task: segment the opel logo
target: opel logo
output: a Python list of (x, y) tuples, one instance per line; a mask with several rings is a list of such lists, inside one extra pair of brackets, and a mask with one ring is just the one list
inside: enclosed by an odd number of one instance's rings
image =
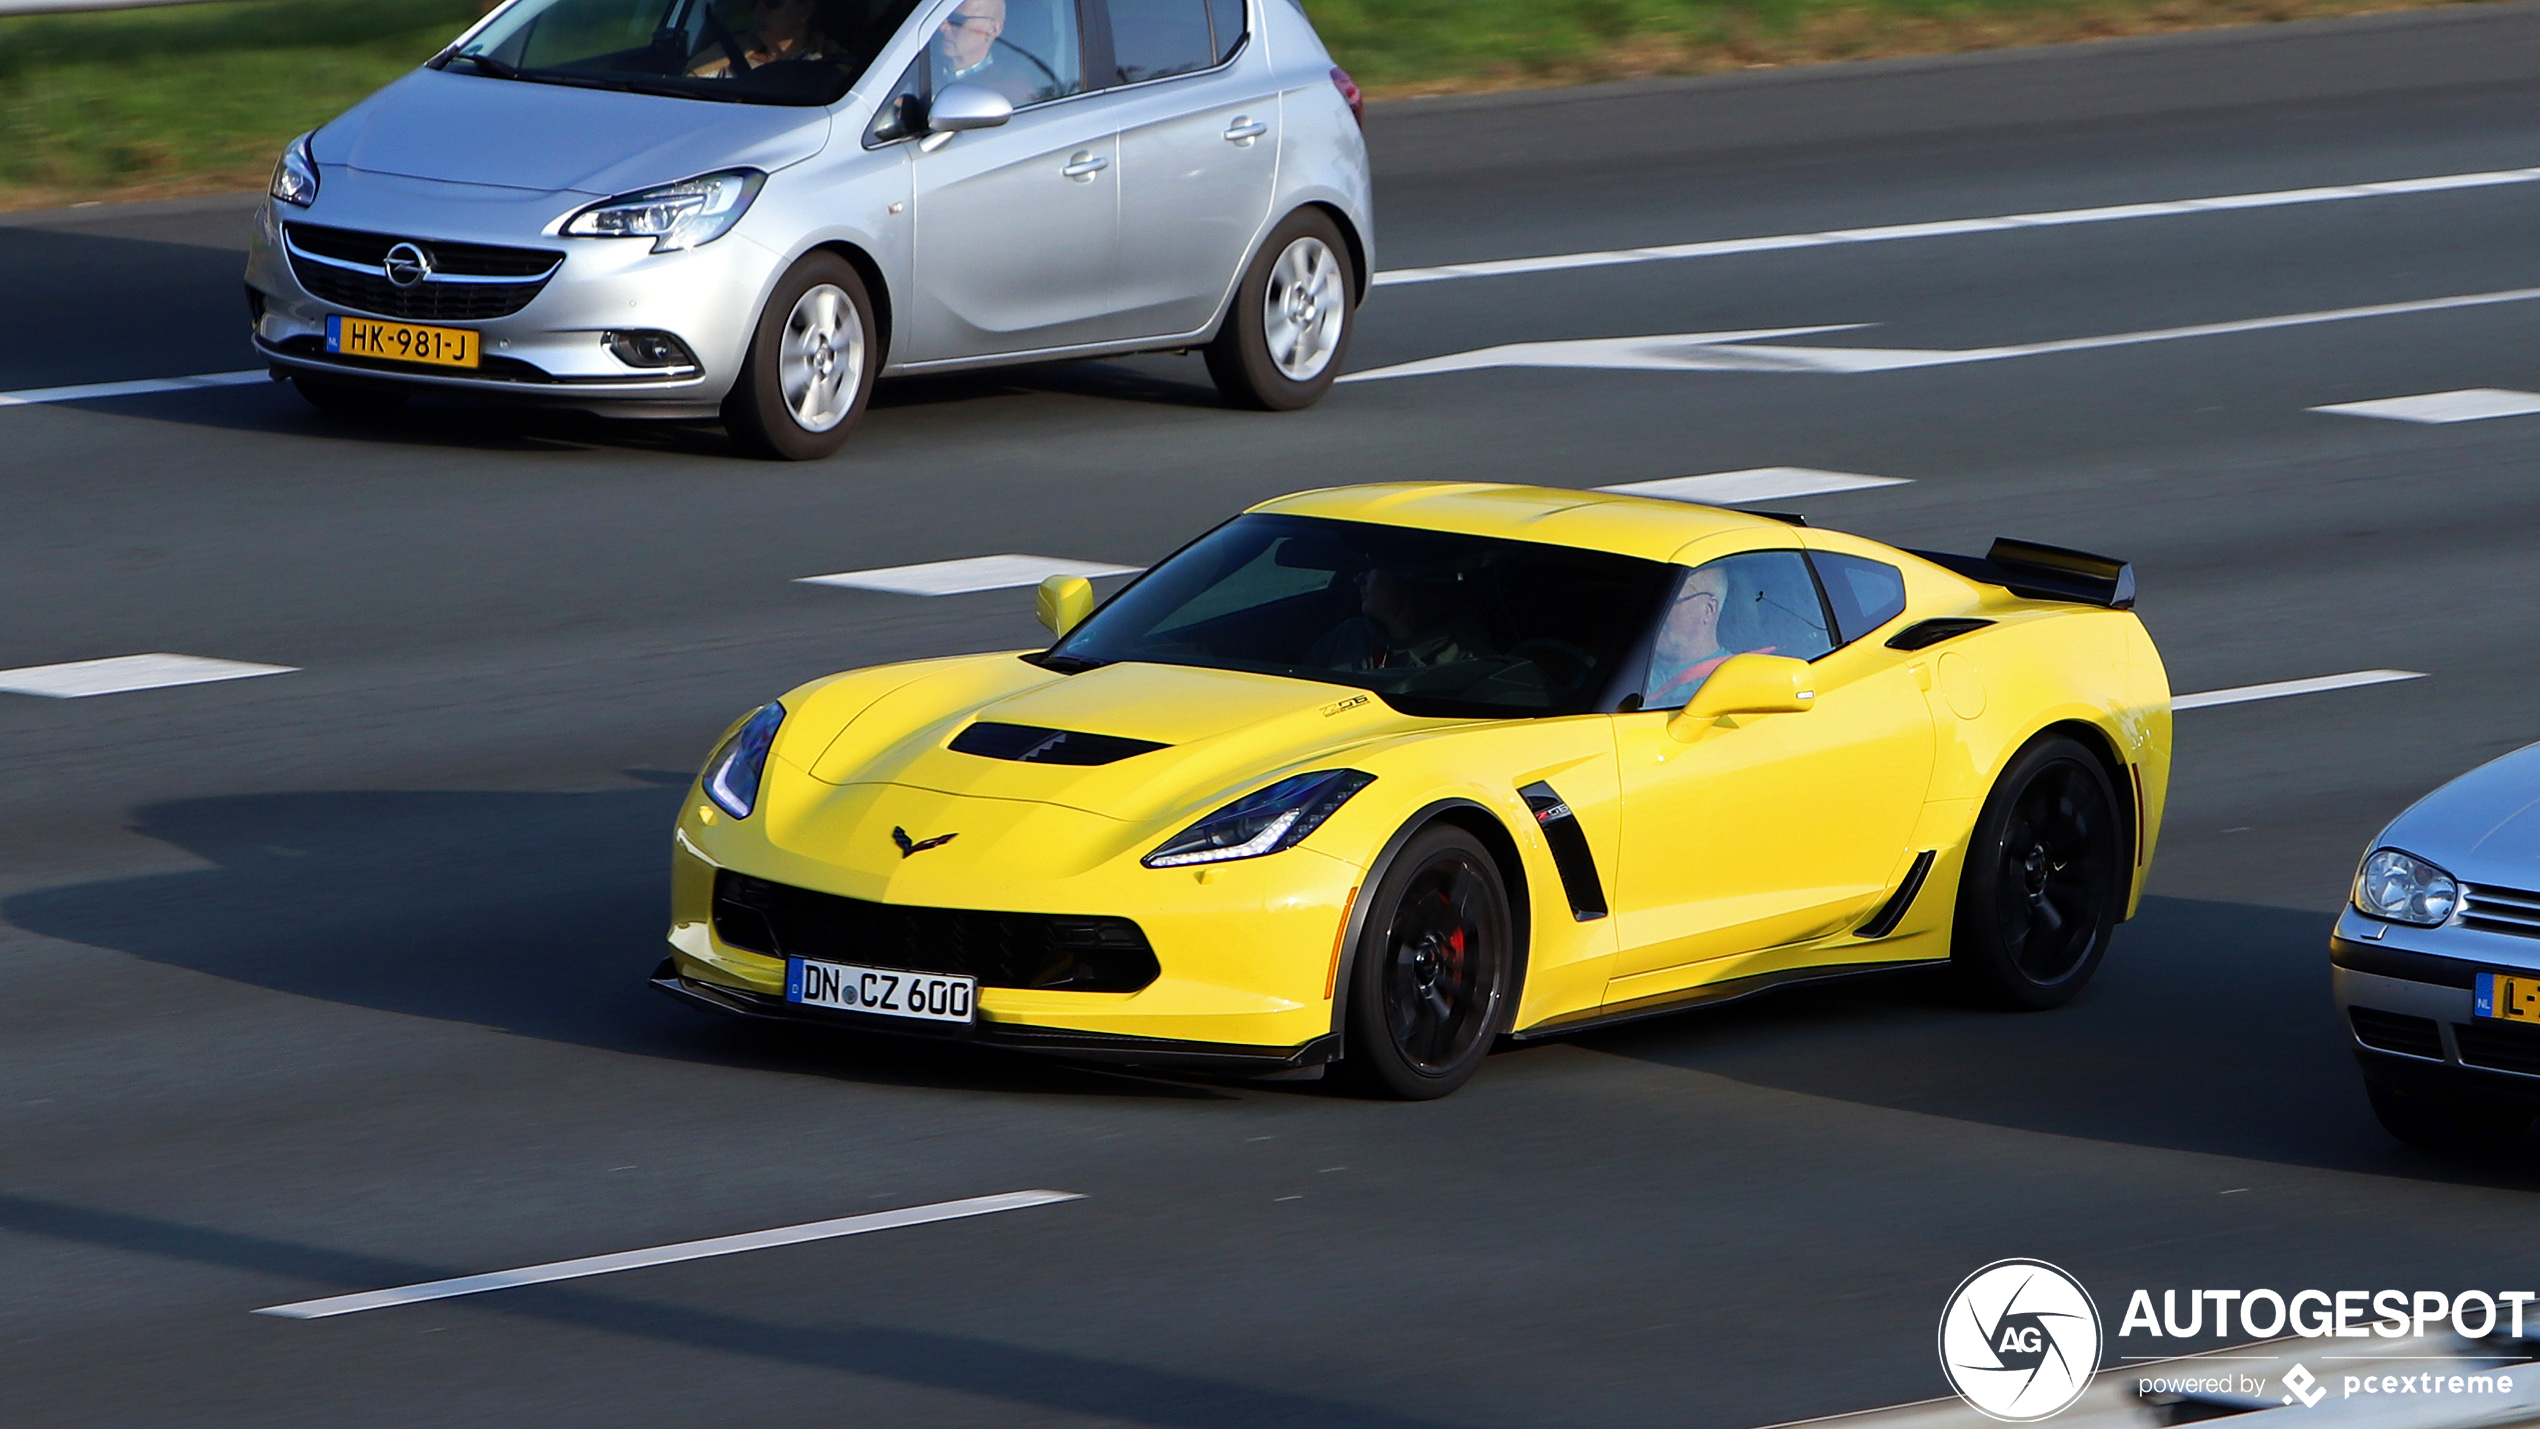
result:
[(428, 278), (433, 273), (433, 262), (429, 254), (415, 244), (401, 241), (389, 250), (383, 262), (384, 272), (391, 283), (400, 288), (412, 287)]

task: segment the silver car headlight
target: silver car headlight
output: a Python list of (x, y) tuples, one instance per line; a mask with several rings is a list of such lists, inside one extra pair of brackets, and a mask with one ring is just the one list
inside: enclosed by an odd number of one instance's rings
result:
[(761, 787), (766, 760), (778, 729), (787, 713), (782, 703), (771, 703), (754, 712), (724, 743), (709, 760), (701, 781), (707, 796), (734, 819), (746, 819), (752, 812)]
[(319, 189), (319, 173), (310, 145), (312, 134), (303, 134), (289, 144), (278, 159), (269, 181), (269, 194), (274, 199), (300, 207), (312, 205)]
[(580, 211), (561, 230), (569, 236), (604, 238), (653, 238), (653, 253), (678, 251), (708, 243), (723, 235), (744, 215), (765, 181), (765, 174), (754, 170), (737, 170), (704, 176), (613, 198)]
[(1374, 776), (1352, 770), (1324, 770), (1285, 778), (1217, 810), (1149, 853), (1141, 862), (1148, 868), (1166, 868), (1260, 857), (1289, 848), (1306, 837), (1352, 796), (1374, 781)]
[(2462, 904), (2458, 881), (2438, 866), (2396, 849), (2382, 848), (2369, 853), (2361, 865), (2354, 885), (2353, 902), (2358, 911), (2375, 918), (2420, 926), (2444, 924)]

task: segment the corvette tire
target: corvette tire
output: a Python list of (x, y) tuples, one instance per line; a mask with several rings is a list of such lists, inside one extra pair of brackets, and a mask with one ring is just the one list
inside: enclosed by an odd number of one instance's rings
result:
[(1506, 1021), (1513, 982), (1514, 925), (1507, 891), (1494, 859), (1470, 832), (1440, 824), (1418, 833), (1402, 848), (1370, 899), (1351, 969), (1343, 1074), (1363, 1093), (1405, 1100), (1431, 1100), (1449, 1094), (1474, 1076)]
[(1338, 375), (1354, 330), (1356, 286), (1347, 244), (1332, 219), (1321, 210), (1309, 208), (1294, 212), (1271, 233), (1242, 278), (1220, 331), (1204, 351), (1208, 371), (1227, 403), (1240, 408), (1283, 411), (1301, 409), (1320, 399)]
[(2086, 985), (2102, 959), (2124, 907), (2130, 845), (2113, 790), (2098, 759), (2074, 739), (2052, 735), (2028, 745), (2010, 761), (1986, 799), (1970, 839), (1958, 895), (1951, 961), (1962, 981), (1981, 1000), (2021, 1010), (2043, 1010), (2067, 1003)]
[(304, 400), (314, 407), (331, 415), (358, 418), (379, 417), (395, 411), (407, 402), (407, 394), (391, 389), (310, 376), (293, 376), (292, 383)]
[(815, 252), (802, 259), (779, 281), (763, 311), (721, 415), (730, 438), (745, 452), (771, 460), (815, 460), (836, 452), (866, 410), (882, 355), (870, 295), (855, 269), (835, 253)]
[(2533, 1119), (2528, 1111), (2469, 1099), (2400, 1091), (2368, 1078), (2365, 1087), (2376, 1118), (2394, 1138), (2421, 1149), (2457, 1155), (2497, 1155), (2514, 1148)]

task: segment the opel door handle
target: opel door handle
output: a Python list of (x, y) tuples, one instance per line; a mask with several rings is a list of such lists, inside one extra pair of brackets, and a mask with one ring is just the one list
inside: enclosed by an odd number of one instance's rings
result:
[(1268, 127), (1265, 123), (1238, 115), (1222, 135), (1226, 140), (1241, 146), (1247, 145), (1267, 132)]
[(1061, 171), (1064, 176), (1079, 182), (1089, 181), (1097, 173), (1107, 168), (1110, 162), (1107, 157), (1093, 155), (1088, 151), (1079, 151)]

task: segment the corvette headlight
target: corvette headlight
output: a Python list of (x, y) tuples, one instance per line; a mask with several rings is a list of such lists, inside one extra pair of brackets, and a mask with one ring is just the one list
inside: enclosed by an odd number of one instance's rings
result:
[(738, 170), (696, 178), (607, 200), (576, 213), (561, 230), (571, 236), (606, 238), (652, 238), (655, 253), (681, 250), (705, 244), (723, 235), (744, 215), (762, 186), (766, 175), (754, 170)]
[(2422, 926), (2442, 925), (2460, 906), (2461, 898), (2457, 880), (2436, 865), (2395, 849), (2375, 849), (2364, 861), (2355, 880), (2353, 902), (2358, 911), (2375, 918)]
[(701, 783), (712, 801), (735, 819), (747, 818), (754, 808), (771, 744), (787, 712), (780, 703), (771, 703), (756, 711), (715, 753), (708, 763)]
[(1148, 854), (1141, 863), (1148, 868), (1165, 868), (1253, 858), (1281, 851), (1301, 841), (1360, 790), (1374, 781), (1374, 776), (1352, 770), (1324, 770), (1285, 778), (1219, 809)]
[(300, 207), (308, 207), (313, 203), (319, 189), (319, 174), (310, 146), (311, 134), (303, 134), (288, 145), (279, 158), (269, 181), (269, 195), (275, 199)]

